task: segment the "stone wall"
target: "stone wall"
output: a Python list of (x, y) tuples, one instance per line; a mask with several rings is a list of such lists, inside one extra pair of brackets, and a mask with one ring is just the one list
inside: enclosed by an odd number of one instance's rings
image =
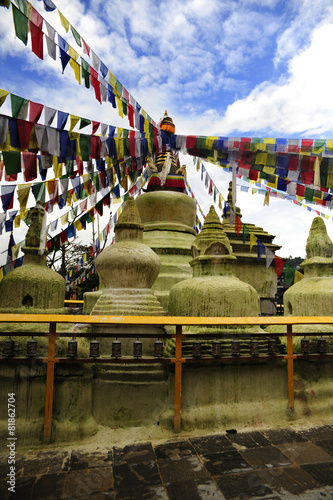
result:
[[(291, 421), (301, 424), (312, 424), (330, 423), (333, 409), (332, 387), (333, 365), (331, 361), (296, 360), (295, 365), (295, 411), (291, 414), (288, 409), (287, 368), (285, 361), (229, 364), (211, 365), (183, 365), (182, 390), (182, 430), (205, 429), (209, 431), (220, 431), (231, 428), (242, 429), (249, 427), (276, 427), (288, 425)], [(143, 425), (159, 426), (171, 430), (173, 425), (174, 370), (172, 365), (96, 365), (91, 366), (85, 365), (55, 365), (54, 403), (52, 437), (55, 442), (76, 441), (95, 434), (100, 426), (112, 428), (127, 428)], [(3, 443), (7, 436), (7, 395), (14, 391), (16, 395), (16, 425), (18, 442), (23, 445), (36, 444), (42, 440), (44, 414), (46, 365), (30, 367), (24, 365), (16, 366), (7, 363), (0, 366), (1, 385), (0, 390), (0, 432)]]

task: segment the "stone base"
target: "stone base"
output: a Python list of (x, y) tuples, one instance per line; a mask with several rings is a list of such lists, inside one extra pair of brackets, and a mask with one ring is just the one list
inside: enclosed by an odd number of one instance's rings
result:
[(92, 311), (98, 300), (102, 294), (102, 291), (97, 291), (95, 292), (88, 292), (84, 293), (83, 298), (84, 299), (83, 314), (91, 314)]
[(158, 300), (153, 294), (152, 289), (130, 288), (106, 288), (102, 290), (102, 294), (95, 305), (91, 314), (95, 315), (142, 316), (140, 315), (155, 316), (165, 315), (165, 313)]

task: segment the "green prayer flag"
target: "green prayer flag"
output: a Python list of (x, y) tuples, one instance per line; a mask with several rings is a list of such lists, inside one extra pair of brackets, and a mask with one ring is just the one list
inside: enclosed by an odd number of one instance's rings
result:
[(3, 151), (2, 153), (5, 166), (5, 170), (7, 175), (13, 175), (17, 173), (21, 172), (21, 156), (20, 152), (7, 152)]
[(214, 202), (216, 202), (216, 198), (218, 191), (215, 185), (214, 187), (214, 192), (213, 196), (214, 198)]
[(247, 238), (248, 237), (250, 232), (248, 228), (244, 223), (242, 227), (242, 233), (243, 241), (244, 245)]
[(128, 200), (130, 196), (128, 192), (126, 193), (125, 193), (123, 198), (124, 200), (124, 202)]
[(291, 286), (292, 282), (293, 282), (296, 270), (293, 268), (292, 268), (286, 264), (285, 269), (285, 275), (284, 279), (285, 283), (285, 287), (287, 287)]
[(86, 88), (90, 88), (90, 66), (88, 62), (86, 61), (81, 57), (82, 74), (82, 78), (84, 79)]
[(32, 191), (35, 198), (36, 202), (41, 201), (44, 205), (45, 201), (46, 187), (45, 182), (41, 182), (32, 185)]
[(121, 98), (122, 95), (122, 92), (123, 88), (122, 84), (117, 80), (116, 81), (116, 90), (119, 94)]
[(90, 137), (89, 135), (81, 134), (80, 137), (80, 149), (83, 162), (84, 161), (89, 161), (89, 158), (91, 154), (91, 144)]
[(197, 137), (197, 141), (196, 148), (199, 149), (206, 149), (206, 139), (208, 139), (204, 136), (199, 136)]
[(128, 107), (127, 103), (123, 100), (122, 101), (122, 107), (123, 113), (126, 117), (128, 112)]
[[(28, 102), (29, 101), (13, 94), (10, 94), (11, 98), (12, 117), (14, 118), (18, 118), (21, 111), (24, 105), (26, 105)], [(26, 117), (21, 117), (24, 118)]]
[(25, 15), (27, 15), (27, 10), (28, 4), (27, 0), (16, 0), (16, 2), (20, 11)]
[(71, 159), (67, 159), (65, 163), (65, 168), (67, 176), (69, 176), (73, 174), (74, 172), (74, 160)]
[(85, 127), (90, 124), (91, 124), (91, 120), (83, 118), (81, 118), (80, 123), (79, 129), (81, 129)]
[(307, 201), (313, 201), (314, 191), (312, 188), (306, 187), (305, 186), (305, 191), (304, 196)]
[(92, 173), (91, 175), (91, 179), (97, 191), (99, 191), (100, 184), (99, 183), (99, 177), (98, 173)]
[(82, 45), (81, 41), (81, 37), (79, 33), (75, 30), (75, 29), (71, 24), (71, 30), (74, 38), (77, 44), (81, 47)]
[(27, 45), (28, 32), (28, 18), (18, 9), (12, 4), (12, 8), (13, 16), (15, 31), (16, 36), (26, 45)]

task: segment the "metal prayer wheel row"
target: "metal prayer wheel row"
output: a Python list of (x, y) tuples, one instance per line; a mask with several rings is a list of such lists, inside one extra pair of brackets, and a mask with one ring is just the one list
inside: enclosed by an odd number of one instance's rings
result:
[[(4, 341), (3, 350), (3, 356), (6, 357), (13, 357), (14, 355), (15, 342), (10, 338)], [(26, 352), (28, 357), (33, 357), (37, 355), (37, 341), (32, 337), (27, 343), (27, 348)]]
[[(112, 342), (111, 351), (111, 357), (116, 359), (122, 357), (122, 345), (120, 341), (116, 339)], [(96, 340), (92, 340), (90, 343), (90, 357), (96, 358), (100, 356), (100, 343)], [(133, 358), (142, 358), (142, 342), (138, 339), (133, 342)], [(154, 356), (158, 358), (163, 357), (163, 350), (164, 346), (163, 341), (157, 340), (154, 344)], [(77, 341), (73, 339), (68, 342), (68, 357), (77, 357)]]

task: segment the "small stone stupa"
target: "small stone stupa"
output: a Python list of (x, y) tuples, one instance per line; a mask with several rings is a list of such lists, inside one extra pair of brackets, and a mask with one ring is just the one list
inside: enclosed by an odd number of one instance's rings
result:
[(259, 297), (255, 289), (250, 285), (242, 281), (233, 274), (237, 260), (232, 251), (231, 245), (213, 206), (212, 205), (200, 233), (195, 239), (191, 247), (193, 259), (190, 263), (193, 270), (193, 278), (182, 281), (172, 287), (169, 297), (169, 314), (173, 316), (229, 316), (254, 316), (259, 315)]
[(312, 223), (306, 245), (306, 251), (307, 257), (300, 266), (304, 269), (304, 278), (290, 287), (284, 294), (284, 307), (285, 315), (302, 316), (324, 316), (333, 315), (333, 244), (327, 233), (325, 223), (321, 217), (315, 217)]
[[(276, 314), (276, 309), (273, 302), (277, 292), (277, 277), (273, 266), (266, 267), (266, 257), (264, 252), (258, 262), (257, 253), (257, 244), (251, 250), (249, 244), (249, 239), (244, 243), (241, 234), (237, 236), (234, 223), (230, 224), (230, 211), (228, 211), (222, 222), (222, 226), (230, 241), (234, 254), (237, 258), (237, 264), (233, 274), (254, 287), (260, 296), (260, 301), (261, 313), (271, 315)], [(279, 250), (281, 247), (273, 243), (275, 236), (271, 235), (262, 228), (250, 223), (245, 222), (247, 229), (273, 253)], [(234, 205), (232, 200), (233, 186), (230, 180), (227, 200), (229, 205), (237, 216), (242, 219), (241, 209)]]
[(32, 209), (29, 214), (31, 222), (25, 240), (26, 246), (21, 249), (25, 254), (23, 266), (14, 269), (4, 277), (0, 285), (0, 312), (23, 313), (33, 313), (66, 314), (67, 310), (64, 307), (65, 293), (66, 287), (64, 278), (59, 274), (46, 266), (46, 213), (41, 204), (37, 203), (35, 208)]
[[(146, 315), (153, 316), (165, 314), (158, 300), (155, 296), (151, 288), (158, 275), (160, 267), (160, 260), (153, 250), (143, 243), (143, 228), (137, 207), (133, 198), (128, 199), (115, 227), (115, 244), (108, 247), (97, 257), (95, 265), (102, 287), (101, 294), (92, 311), (92, 315), (124, 315), (129, 316)], [(100, 331), (108, 333), (126, 332), (135, 333), (161, 333), (161, 329), (155, 327), (129, 326), (93, 327), (96, 333)], [(122, 346), (127, 347), (124, 341)]]

